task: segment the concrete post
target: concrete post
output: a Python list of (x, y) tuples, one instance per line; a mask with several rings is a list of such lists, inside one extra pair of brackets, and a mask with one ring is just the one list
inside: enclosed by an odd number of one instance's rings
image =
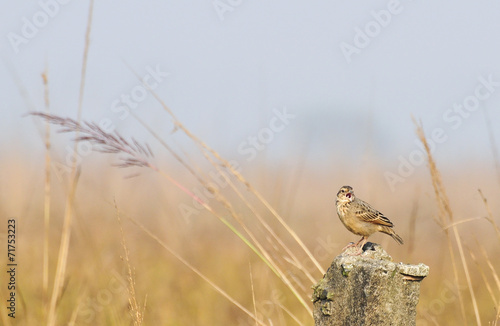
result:
[(358, 256), (350, 256), (346, 254), (356, 252), (356, 248), (350, 248), (335, 258), (327, 272), (321, 281), (313, 287), (314, 318), (316, 326), (369, 326), (385, 326), (392, 325), (397, 326), (416, 325), (416, 307), (419, 300), (420, 288), (420, 282), (429, 274), (429, 267), (423, 264), (411, 265), (401, 263), (395, 264), (392, 259), (379, 245), (368, 242), (364, 247), (365, 252)]

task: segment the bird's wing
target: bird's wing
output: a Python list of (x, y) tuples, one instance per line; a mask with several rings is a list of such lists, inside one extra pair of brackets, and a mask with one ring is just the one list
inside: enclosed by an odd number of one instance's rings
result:
[(386, 217), (380, 212), (371, 207), (368, 203), (358, 199), (355, 207), (355, 214), (362, 220), (370, 223), (382, 225), (390, 227), (393, 227), (393, 223)]

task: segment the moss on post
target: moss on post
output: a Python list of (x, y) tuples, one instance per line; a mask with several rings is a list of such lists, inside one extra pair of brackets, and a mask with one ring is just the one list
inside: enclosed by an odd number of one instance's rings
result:
[(394, 263), (391, 258), (379, 245), (368, 243), (363, 247), (369, 249), (359, 256), (352, 256), (346, 255), (358, 249), (350, 248), (335, 258), (324, 277), (313, 288), (314, 317), (316, 326), (365, 325), (375, 326), (380, 325), (416, 325), (416, 308), (419, 298), (421, 280), (429, 274), (429, 267), (423, 264), (411, 265), (400, 263)]

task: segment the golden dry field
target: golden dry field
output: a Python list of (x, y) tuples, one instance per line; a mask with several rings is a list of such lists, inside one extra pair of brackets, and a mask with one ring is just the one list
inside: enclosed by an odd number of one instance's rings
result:
[(0, 325), (167, 325), (269, 325), (313, 325), (312, 289), (347, 244), (360, 238), (343, 227), (335, 208), (336, 193), (342, 185), (352, 186), (357, 196), (387, 215), (404, 241), (402, 246), (379, 232), (368, 239), (381, 245), (396, 262), (428, 265), (431, 273), (422, 281), (416, 326), (467, 325), (500, 326), (500, 158), (497, 147), (498, 130), (499, 49), (494, 30), (500, 29), (497, 2), (479, 5), (465, 1), (427, 4), (415, 2), (272, 2), (214, 1), (196, 3), (169, 1), (137, 2), (43, 0), (5, 4), (0, 25), (3, 30), (1, 81), (0, 155)]
[[(500, 206), (497, 200), (500, 186), (494, 173), (494, 162), (466, 162), (440, 169), (440, 161), (417, 167), (412, 178), (391, 190), (384, 178), (385, 169), (378, 166), (376, 155), (352, 167), (331, 153), (331, 164), (308, 169), (303, 157), (297, 156), (282, 164), (268, 164), (264, 158), (243, 166), (231, 165), (178, 122), (179, 129), (192, 143), (175, 159), (168, 148), (156, 149), (155, 157), (148, 157), (146, 145), (134, 145), (126, 135), (131, 151), (111, 154), (86, 152), (75, 173), (70, 164), (63, 167), (66, 146), (74, 144), (65, 136), (52, 132), (50, 152), (46, 156), (43, 147), (31, 155), (14, 149), (21, 144), (15, 144), (1, 157), (0, 218), (2, 248), (7, 248), (7, 220), (16, 220), (16, 304), (15, 321), (8, 317), (9, 273), (0, 273), (1, 324), (9, 325), (313, 325), (311, 286), (320, 279), (332, 260), (348, 242), (359, 239), (342, 226), (335, 212), (335, 193), (344, 183), (353, 186), (357, 195), (384, 212), (395, 223), (395, 229), (406, 241), (402, 246), (383, 234), (374, 234), (370, 240), (381, 244), (395, 260), (407, 263), (424, 263), (430, 266), (430, 274), (422, 283), (417, 325), (497, 325), (499, 321), (500, 282), (499, 277), (500, 233), (498, 229)], [(143, 159), (146, 166), (119, 168), (110, 165), (124, 163), (128, 156)], [(7, 271), (7, 252), (3, 249), (0, 262)], [(60, 129), (58, 125), (51, 125), (52, 131)], [(34, 117), (44, 127), (44, 120)]]

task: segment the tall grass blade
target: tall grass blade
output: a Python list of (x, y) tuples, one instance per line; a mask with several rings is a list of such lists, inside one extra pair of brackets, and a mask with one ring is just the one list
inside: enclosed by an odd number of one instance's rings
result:
[[(446, 223), (453, 223), (453, 214), (450, 205), (449, 200), (444, 187), (442, 183), (441, 176), (438, 170), (423, 130), (422, 125), (413, 120), (417, 128), (417, 134), (424, 147), (427, 154), (429, 168), (438, 206), (440, 209), (441, 220), (443, 229), (447, 235)], [(481, 326), (481, 321), (474, 291), (472, 284), (469, 270), (465, 258), (462, 242), (456, 224), (452, 228), (456, 245), (458, 249), (469, 290), (475, 314), (476, 322), (478, 326)], [(456, 284), (458, 285), (458, 273), (454, 261), (454, 256), (450, 238), (447, 236), (450, 253), (452, 257), (452, 262), (455, 275)], [(458, 291), (461, 302), (462, 315), (465, 321), (466, 319), (465, 310), (460, 293)]]
[[(71, 232), (71, 224), (74, 212), (74, 201), (79, 175), (79, 169), (77, 172), (76, 160), (73, 160), (71, 172), (71, 184), (69, 193), (66, 200), (66, 207), (58, 259), (52, 294), (47, 321), (47, 326), (52, 326), (56, 324), (56, 309), (58, 300), (64, 283)], [(80, 120), (83, 103), (87, 65), (87, 61), (90, 44), (90, 34), (92, 22), (94, 0), (90, 0), (87, 26), (85, 38), (84, 51), (81, 75), (80, 84), (78, 106), (78, 120)], [(74, 153), (76, 153), (77, 145), (75, 141), (74, 149)]]
[(215, 289), (219, 293), (223, 296), (242, 311), (249, 316), (259, 324), (265, 326), (265, 324), (260, 320), (252, 313), (244, 307), (227, 293), (218, 286), (200, 271), (189, 263), (176, 252), (167, 245), (148, 229), (140, 223), (134, 219), (130, 218), (130, 220), (142, 230), (142, 231), (166, 250), (178, 260), (201, 278)]
[[(45, 168), (44, 191), (44, 229), (43, 252), (42, 282), (42, 295), (45, 306), (47, 304), (48, 289), (49, 279), (49, 237), (50, 215), (51, 182), (50, 184), (51, 172), (51, 161), (50, 150), (51, 146), (50, 135), (50, 125), (47, 121), (45, 124)], [(46, 68), (42, 76), (44, 87), (44, 94), (46, 113), (50, 115), (50, 100), (49, 95), (48, 72)]]

